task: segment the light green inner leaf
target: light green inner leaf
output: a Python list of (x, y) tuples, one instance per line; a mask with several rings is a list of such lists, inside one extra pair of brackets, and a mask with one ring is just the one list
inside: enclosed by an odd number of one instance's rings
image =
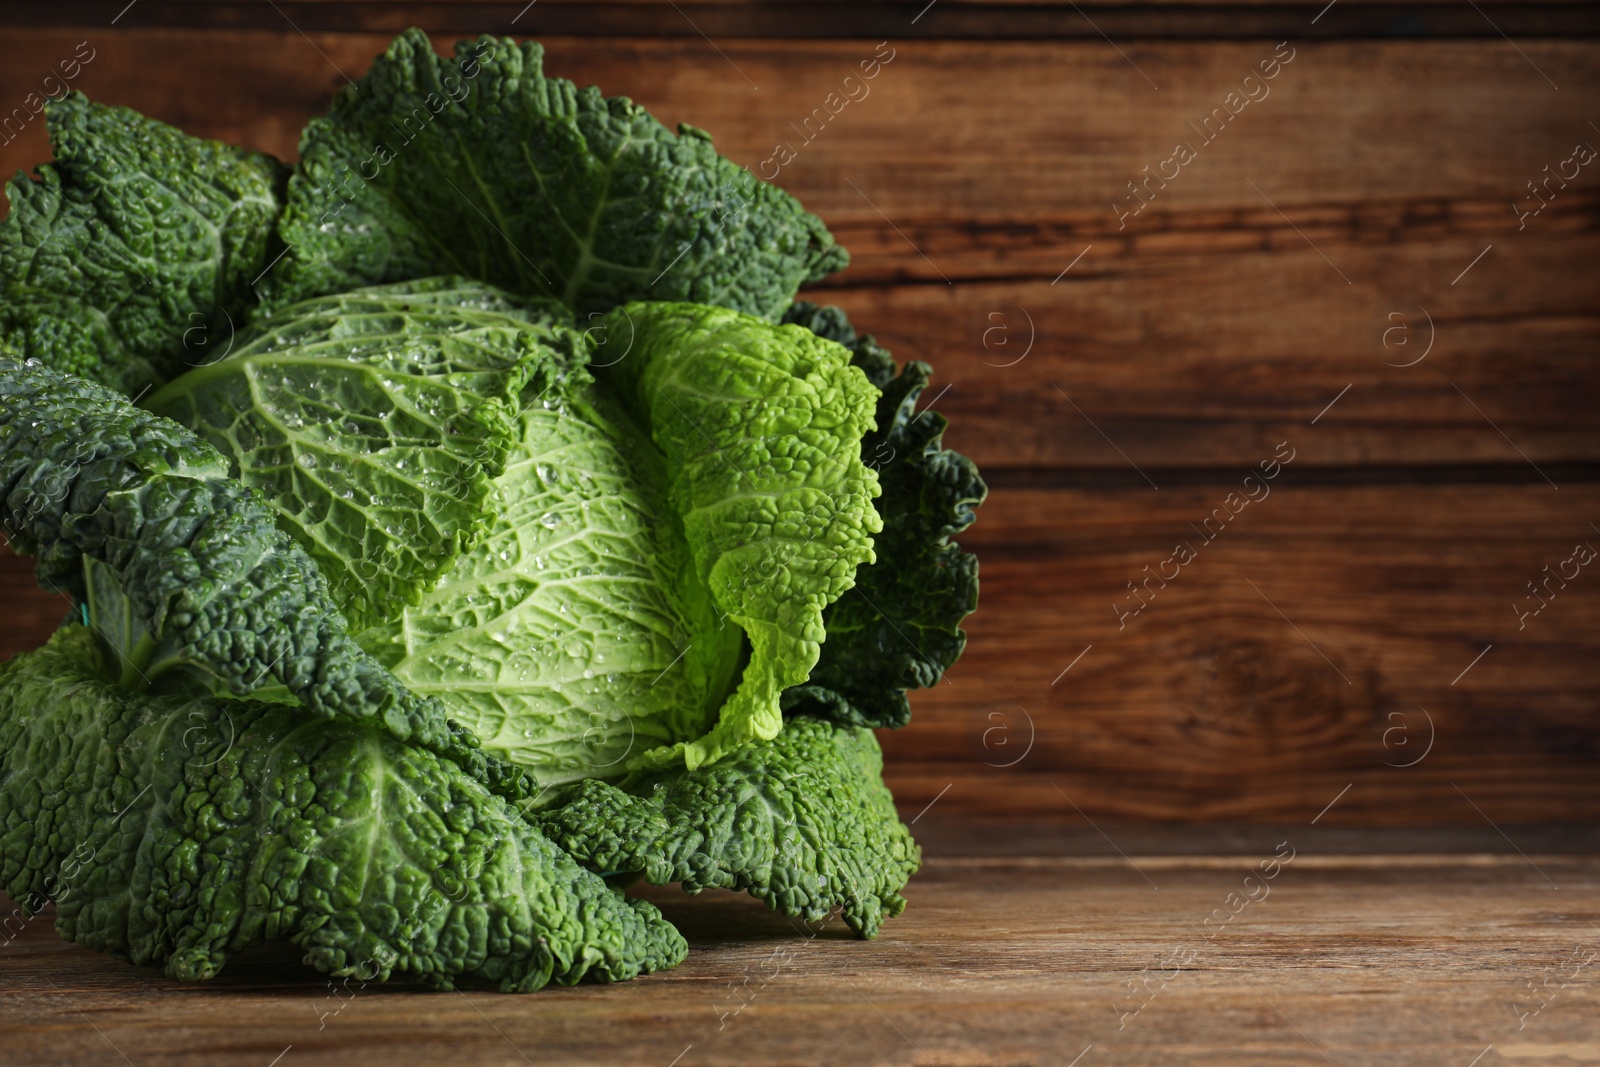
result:
[(859, 458), (861, 437), (872, 425), (878, 391), (850, 361), (849, 350), (796, 325), (776, 326), (737, 311), (692, 304), (634, 303), (611, 312), (595, 366), (642, 421), (666, 459), (667, 501), (684, 526), (695, 573), (721, 615), (746, 632), (752, 650), (739, 687), (722, 707), (716, 726), (704, 736), (631, 759), (632, 768), (663, 767), (679, 761), (691, 769), (716, 759), (745, 740), (773, 738), (782, 728), (781, 693), (806, 679), (818, 659), (825, 634), (822, 610), (854, 584), (857, 566), (874, 559), (872, 538), (883, 526), (871, 500), (879, 493), (877, 477)]
[(665, 505), (660, 454), (604, 391), (590, 383), (559, 401), (538, 399), (520, 414), (521, 436), (490, 499), (496, 518), (486, 538), (396, 620), (368, 630), (357, 638), (413, 691), (438, 697), (489, 749), (533, 770), (543, 784), (623, 773), (629, 756), (704, 733), (720, 704), (738, 659), (741, 634), (736, 626), (716, 624), (709, 600), (693, 580), (681, 528)]
[(233, 460), (237, 477), (263, 493), (285, 530), (309, 551), (328, 580), (336, 602), (355, 627), (381, 622), (418, 598), (489, 526), (487, 499), (515, 432), (514, 419), (525, 385), (547, 389), (578, 360), (581, 336), (561, 324), (564, 313), (546, 308), (523, 311), (491, 287), (448, 277), (303, 302), (269, 318), (222, 360), (189, 372), (151, 397), (146, 406), (193, 429)]

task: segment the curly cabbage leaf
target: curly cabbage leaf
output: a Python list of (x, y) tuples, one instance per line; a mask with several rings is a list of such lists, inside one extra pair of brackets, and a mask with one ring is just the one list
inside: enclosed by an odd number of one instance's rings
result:
[(297, 303), (258, 320), (223, 359), (188, 372), (149, 397), (145, 406), (188, 427), (232, 459), (232, 475), (262, 493), (283, 528), (309, 552), (350, 624), (359, 629), (394, 617), (402, 606), (414, 603), (488, 528), (494, 516), (488, 500), (514, 439), (524, 393), (545, 394), (582, 365), (587, 351), (583, 337), (565, 324), (565, 310), (548, 302), (521, 307), (504, 294), (480, 283), (446, 277), (361, 290)]
[(469, 982), (517, 992), (584, 979), (614, 981), (676, 965), (687, 953), (682, 936), (647, 902), (627, 899), (544, 837), (507, 804), (449, 761), (360, 723), (308, 721), (293, 709), (259, 702), (133, 694), (104, 679), (89, 631), (72, 625), (57, 632), (47, 646), (0, 665), (0, 887), (33, 911), (54, 900), (59, 931), (68, 940), (139, 963), (160, 965), (175, 980), (203, 980), (217, 975), (231, 956), (262, 942), (287, 940), (305, 949), (305, 962), (325, 973), (368, 981), (410, 976), (442, 989)]
[(842, 346), (796, 326), (776, 326), (734, 311), (700, 305), (635, 303), (611, 312), (593, 366), (645, 427), (665, 458), (668, 502), (684, 530), (694, 569), (722, 618), (743, 629), (751, 650), (739, 687), (722, 706), (716, 726), (703, 737), (635, 756), (630, 767), (662, 766), (680, 757), (691, 769), (745, 740), (774, 737), (782, 727), (781, 692), (804, 681), (816, 664), (824, 637), (823, 610), (853, 584), (858, 565), (873, 560), (873, 536), (883, 527), (871, 501), (879, 492), (876, 475), (860, 460), (860, 440), (871, 424), (877, 392)]
[(552, 839), (583, 862), (599, 870), (641, 872), (652, 885), (679, 882), (692, 894), (710, 886), (746, 891), (785, 915), (817, 921), (838, 907), (845, 922), (861, 937), (874, 938), (883, 918), (900, 914), (906, 905), (900, 891), (920, 864), (920, 851), (896, 813), (892, 797), (881, 779), (882, 755), (874, 735), (867, 729), (839, 726), (811, 718), (795, 718), (772, 740), (750, 740), (733, 747), (715, 764), (694, 769), (677, 768), (635, 775), (620, 787), (591, 778), (569, 788), (561, 803), (535, 819)]
[(288, 169), (270, 156), (194, 137), (125, 108), (93, 104), (80, 93), (72, 92), (45, 105), (57, 162), (39, 167), (36, 181), (19, 173), (7, 186), (11, 214), (0, 226), (0, 333), (19, 354), (132, 394), (224, 349), (253, 296), (251, 285), (275, 253), (275, 227), (282, 205)]
[(529, 407), (521, 415), (522, 436), (494, 489), (495, 522), (485, 540), (464, 556), (419, 604), (356, 638), (413, 691), (436, 697), (491, 750), (530, 770), (546, 785), (589, 776), (617, 776), (632, 754), (703, 734), (715, 717), (738, 663), (740, 632), (733, 626), (717, 628), (710, 599), (691, 573), (686, 544), (664, 501), (665, 472), (659, 452), (610, 397), (592, 383), (568, 388)]
[(818, 664), (804, 684), (784, 692), (784, 711), (820, 715), (845, 723), (880, 728), (899, 728), (910, 720), (906, 690), (933, 686), (965, 648), (965, 634), (958, 625), (978, 604), (978, 562), (948, 539), (971, 524), (987, 490), (972, 460), (941, 445), (947, 421), (941, 413), (914, 410), (932, 372), (926, 363), (909, 362), (897, 373), (892, 357), (870, 336), (858, 336), (841, 310), (801, 302), (784, 317), (853, 350), (853, 361), (880, 390), (875, 428), (862, 438), (861, 459), (878, 473), (883, 492), (875, 503), (884, 525), (874, 544), (878, 560), (857, 570), (855, 585), (828, 608), (823, 618), (827, 636)]
[(706, 133), (684, 125), (674, 135), (634, 102), (542, 75), (542, 46), (489, 37), (459, 43), (453, 58), (438, 57), (423, 31), (412, 29), (395, 39), (360, 81), (340, 89), (328, 114), (307, 126), (279, 232), (292, 250), (262, 283), (269, 303), (277, 304), (363, 285), (447, 273), (471, 276), (519, 292), (555, 297), (583, 316), (635, 299), (687, 300), (728, 306), (776, 320), (801, 284), (843, 268), (848, 258), (821, 223), (791, 196), (718, 155)]
[(237, 696), (279, 684), (316, 716), (379, 720), (391, 734), (447, 756), (496, 792), (517, 801), (534, 797), (539, 788), (520, 770), (485, 754), (474, 737), (451, 720), (438, 702), (411, 693), (352, 640), (315, 564), (275, 523), (257, 493), (229, 477), (226, 459), (180, 425), (137, 408), (108, 388), (42, 366), (0, 357), (0, 520), (17, 551), (36, 557), (40, 583), (88, 604), (86, 570), (92, 560), (107, 566), (147, 635), (148, 660), (122, 666), (148, 685), (156, 665), (188, 664), (213, 676)]

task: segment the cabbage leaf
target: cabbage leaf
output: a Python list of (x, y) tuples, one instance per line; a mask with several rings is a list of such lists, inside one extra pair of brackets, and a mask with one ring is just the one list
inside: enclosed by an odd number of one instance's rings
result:
[(566, 790), (557, 806), (537, 816), (537, 823), (563, 848), (598, 870), (640, 872), (651, 885), (678, 882), (691, 894), (709, 887), (745, 890), (783, 914), (815, 922), (835, 909), (858, 936), (874, 938), (884, 918), (900, 914), (906, 903), (900, 892), (920, 864), (921, 852), (896, 814), (893, 799), (881, 778), (883, 755), (871, 731), (803, 717), (790, 720), (774, 739), (741, 741), (714, 764), (690, 770), (680, 766), (635, 775), (619, 786), (590, 778)]
[(0, 667), (0, 885), (32, 912), (54, 900), (62, 936), (189, 981), (213, 977), (235, 954), (264, 941), (290, 940), (305, 950), (305, 961), (324, 973), (367, 981), (410, 976), (442, 989), (469, 982), (519, 992), (586, 978), (610, 982), (673, 966), (687, 953), (683, 938), (647, 901), (631, 900), (577, 863), (455, 764), (361, 723), (310, 721), (294, 709), (254, 701), (131, 693), (109, 681), (89, 630), (76, 624), (59, 630), (49, 644)]
[(225, 351), (254, 296), (251, 286), (279, 248), (275, 231), (289, 171), (271, 156), (197, 138), (125, 108), (94, 104), (75, 91), (45, 105), (56, 163), (40, 167), (36, 181), (19, 173), (7, 187), (11, 215), (0, 225), (0, 336), (19, 354), (132, 394)]
[(533, 771), (543, 784), (622, 774), (632, 755), (703, 734), (714, 719), (738, 662), (740, 631), (732, 625), (718, 629), (709, 597), (693, 578), (682, 533), (665, 504), (665, 475), (658, 451), (614, 400), (591, 382), (529, 405), (521, 415), (522, 435), (494, 489), (495, 521), (488, 534), (414, 607), (357, 637), (413, 691), (438, 697), (491, 750)]
[(223, 359), (190, 371), (149, 397), (145, 406), (188, 427), (232, 459), (231, 474), (263, 494), (280, 523), (313, 557), (347, 619), (358, 629), (389, 619), (413, 602), (486, 532), (494, 516), (488, 499), (517, 433), (517, 416), (530, 395), (546, 394), (580, 367), (588, 349), (558, 305), (518, 303), (488, 285), (447, 277), (373, 288), (300, 302), (259, 320)]
[(635, 103), (542, 74), (542, 46), (489, 37), (459, 43), (453, 58), (438, 57), (424, 32), (410, 29), (395, 40), (361, 80), (339, 90), (328, 113), (307, 125), (280, 230), (291, 251), (262, 281), (270, 305), (371, 284), (449, 273), (471, 276), (517, 292), (555, 297), (583, 317), (633, 299), (682, 300), (727, 306), (776, 320), (799, 285), (843, 268), (848, 258), (819, 220), (788, 194), (718, 155), (707, 133), (684, 125), (675, 135)]
[(745, 740), (775, 737), (782, 727), (781, 693), (805, 680), (816, 663), (824, 640), (823, 609), (853, 585), (858, 566), (873, 559), (873, 537), (883, 525), (871, 502), (879, 491), (876, 474), (860, 460), (860, 440), (872, 423), (877, 392), (843, 346), (794, 325), (775, 326), (732, 310), (691, 304), (634, 303), (611, 312), (595, 361), (596, 371), (640, 420), (665, 458), (668, 502), (684, 529), (695, 573), (723, 619), (743, 629), (751, 649), (739, 687), (722, 706), (717, 723), (704, 737), (635, 756), (630, 767), (661, 766), (680, 757), (691, 770)]

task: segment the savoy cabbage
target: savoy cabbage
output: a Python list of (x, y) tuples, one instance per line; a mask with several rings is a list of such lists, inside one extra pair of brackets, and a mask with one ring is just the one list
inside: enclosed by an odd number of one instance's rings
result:
[(206, 979), (254, 943), (288, 939), (325, 973), (531, 990), (553, 981), (618, 980), (677, 964), (687, 946), (655, 908), (618, 888), (627, 879), (746, 890), (787, 915), (816, 919), (836, 911), (864, 938), (899, 911), (920, 856), (884, 785), (875, 729), (905, 725), (908, 690), (934, 684), (963, 649), (962, 618), (976, 606), (977, 563), (948, 539), (968, 525), (986, 490), (970, 461), (942, 447), (943, 416), (915, 411), (930, 368), (896, 362), (835, 309), (794, 302), (796, 288), (844, 266), (846, 253), (796, 200), (718, 155), (700, 130), (668, 131), (634, 103), (542, 76), (540, 46), (482, 37), (443, 59), (410, 30), (306, 129), (295, 167), (70, 94), (48, 110), (57, 162), (13, 181), (0, 239), (0, 525), (74, 610), (47, 646), (0, 665), (0, 887), (31, 910), (54, 899), (62, 935), (184, 979)]

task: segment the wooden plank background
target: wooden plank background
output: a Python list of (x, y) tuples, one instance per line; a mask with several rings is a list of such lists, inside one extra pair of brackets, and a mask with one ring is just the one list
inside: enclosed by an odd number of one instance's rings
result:
[(1600, 14), (1588, 0), (1540, 0), (1462, 4), (1455, 0), (1342, 0), (1337, 17), (1315, 18), (1329, 2), (1287, 3), (1277, 0), (1082, 0), (1078, 4), (1051, 0), (779, 0), (542, 0), (536, 5), (525, 0), (285, 0), (268, 4), (203, 0), (139, 0), (134, 12), (130, 0), (67, 0), (50, 4), (0, 0), (0, 24), (24, 26), (128, 26), (282, 30), (287, 24), (309, 32), (396, 32), (413, 24), (435, 32), (629, 37), (752, 38), (946, 38), (1027, 40), (1077, 38), (1279, 39), (1291, 35), (1314, 39), (1437, 37), (1567, 36), (1600, 32)]
[[(1261, 4), (1005, 4), (779, 5), (363, 4), (204, 5), (139, 3), (0, 6), (0, 113), (16, 105), (85, 39), (95, 52), (73, 85), (198, 133), (293, 157), (299, 128), (406, 23), (428, 26), (443, 51), (459, 32), (539, 32), (550, 72), (639, 100), (664, 121), (705, 127), (731, 159), (758, 168), (780, 141), (798, 149), (777, 180), (823, 217), (856, 258), (820, 291), (903, 357), (932, 361), (951, 444), (977, 458), (995, 490), (964, 542), (983, 559), (983, 597), (967, 655), (941, 686), (916, 698), (913, 725), (884, 739), (890, 783), (909, 818), (966, 816), (1301, 821), (1341, 794), (1324, 821), (1354, 825), (1576, 822), (1600, 817), (1600, 576), (1585, 569), (1521, 627), (1514, 606), (1581, 541), (1600, 546), (1600, 167), (1588, 166), (1520, 229), (1513, 207), (1580, 142), (1600, 143), (1600, 68), (1593, 5), (1509, 5)], [(1165, 158), (1283, 40), (1294, 59), (1134, 217), (1127, 184)], [(1157, 568), (1284, 441), (1294, 455), (1264, 498), (1246, 508), (1134, 617), (1128, 583)], [(65, 611), (9, 556), (0, 567), (0, 655), (35, 646)], [(795, 126), (883, 39), (896, 51), (870, 89), (806, 144)], [(40, 121), (0, 148), (5, 174), (49, 157)]]

